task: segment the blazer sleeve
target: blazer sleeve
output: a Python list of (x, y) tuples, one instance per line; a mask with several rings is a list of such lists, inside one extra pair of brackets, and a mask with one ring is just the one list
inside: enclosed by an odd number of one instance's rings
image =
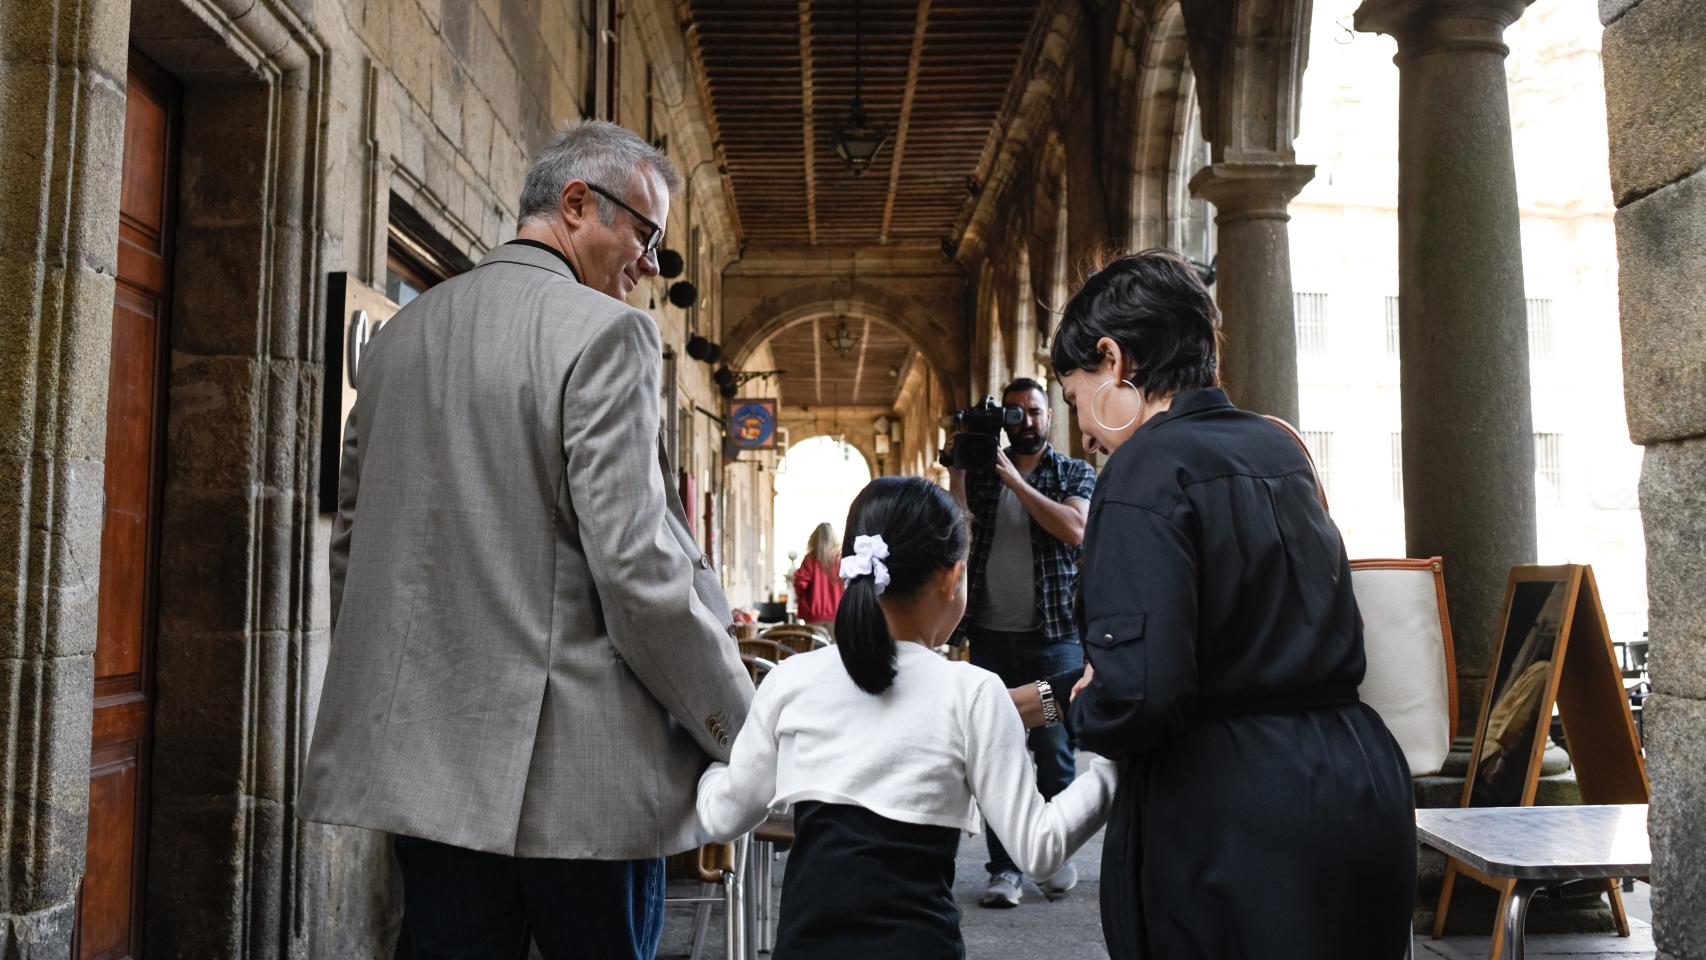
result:
[(1071, 727), (1081, 747), (1120, 761), (1146, 752), (1184, 723), (1185, 710), (1197, 695), (1197, 551), (1181, 520), (1132, 504), (1107, 501), (1091, 520), (1092, 533), (1087, 539), (1083, 581), (1085, 654), (1094, 671), (1091, 682), (1070, 704)]
[(568, 487), (587, 561), (613, 646), (628, 668), (713, 759), (727, 760), (730, 736), (745, 719), (753, 688), (723, 621), (701, 601), (695, 589), (694, 563), (669, 528), (666, 494), (655, 456), (662, 346), (655, 325), (646, 314), (626, 309), (613, 316), (588, 319), (599, 327), (570, 368), (562, 399), (562, 438)]
[(1023, 871), (1036, 878), (1051, 876), (1105, 822), (1116, 781), (1116, 768), (1104, 758), (1093, 758), (1089, 770), (1048, 801), (1038, 791), (1022, 722), (1004, 686), (991, 674), (973, 695), (967, 726), (966, 765), (968, 784), (990, 827)]
[(342, 461), (339, 478), (337, 512), (334, 518), (329, 544), (329, 571), (330, 627), (335, 634), (348, 564), (360, 478), (360, 461), (361, 449), (356, 408), (352, 408), (345, 425)]
[(764, 820), (776, 792), (777, 760), (776, 729), (778, 674), (773, 673), (755, 696), (751, 712), (737, 737), (728, 764), (714, 763), (701, 776), (696, 804), (699, 826), (705, 840), (720, 842), (732, 840), (755, 828)]

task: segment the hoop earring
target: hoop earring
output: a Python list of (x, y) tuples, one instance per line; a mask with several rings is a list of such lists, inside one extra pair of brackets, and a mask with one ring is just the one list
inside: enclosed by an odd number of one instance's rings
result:
[(1090, 416), (1099, 428), (1111, 432), (1117, 432), (1129, 428), (1138, 419), (1138, 414), (1134, 414), (1132, 418), (1125, 424), (1117, 427), (1110, 426), (1102, 422), (1096, 411), (1097, 403), (1103, 390), (1117, 382), (1123, 383), (1137, 392), (1137, 388), (1128, 380), (1115, 378), (1103, 383), (1093, 395), (1089, 408)]

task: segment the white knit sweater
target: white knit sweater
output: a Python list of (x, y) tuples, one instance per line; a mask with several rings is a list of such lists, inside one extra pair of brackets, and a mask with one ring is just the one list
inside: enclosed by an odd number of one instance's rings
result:
[(855, 805), (896, 821), (979, 831), (979, 808), (1022, 870), (1038, 878), (1051, 875), (1103, 824), (1115, 783), (1115, 766), (1096, 756), (1087, 772), (1049, 802), (1038, 791), (1023, 725), (1004, 685), (994, 673), (964, 663), (947, 661), (916, 643), (898, 643), (895, 685), (878, 697), (854, 685), (833, 647), (787, 658), (762, 681), (728, 764), (715, 764), (701, 777), (697, 806), (700, 826), (711, 839), (729, 840), (755, 827), (771, 809), (802, 800)]

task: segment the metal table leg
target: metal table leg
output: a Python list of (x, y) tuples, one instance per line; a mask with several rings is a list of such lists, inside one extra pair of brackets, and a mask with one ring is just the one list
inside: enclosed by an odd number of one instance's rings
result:
[(1542, 885), (1540, 881), (1524, 879), (1516, 882), (1508, 904), (1504, 920), (1504, 936), (1506, 947), (1505, 956), (1510, 960), (1524, 960), (1524, 937), (1527, 913), (1531, 900), (1539, 891)]

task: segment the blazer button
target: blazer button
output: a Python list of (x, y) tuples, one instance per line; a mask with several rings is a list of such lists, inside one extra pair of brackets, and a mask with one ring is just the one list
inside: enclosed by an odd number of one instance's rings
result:
[(726, 633), (731, 638), (736, 638), (738, 633), (736, 624), (732, 623), (726, 626)]
[(1110, 644), (1114, 643), (1114, 636), (1111, 634), (1104, 634), (1104, 642)]
[(710, 559), (707, 554), (702, 554), (699, 560), (699, 566), (703, 569), (710, 569), (712, 565)]
[(719, 733), (717, 736), (717, 742), (720, 747), (727, 747), (729, 742), (726, 734)]

